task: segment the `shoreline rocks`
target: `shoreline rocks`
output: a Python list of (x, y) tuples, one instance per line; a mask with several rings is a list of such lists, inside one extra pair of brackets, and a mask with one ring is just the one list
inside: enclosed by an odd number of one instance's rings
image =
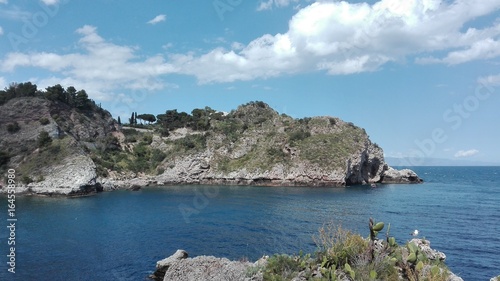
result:
[[(116, 179), (110, 178), (101, 178), (96, 175), (94, 163), (86, 156), (80, 155), (67, 160), (68, 166), (61, 165), (53, 168), (54, 174), (40, 182), (16, 186), (16, 193), (21, 194), (47, 196), (65, 196), (74, 197), (91, 195), (101, 192), (108, 192), (116, 190), (126, 190), (137, 191), (145, 187), (158, 186), (185, 185), (225, 185), (248, 186), (287, 187), (343, 187), (350, 186), (343, 177), (336, 176), (328, 178), (304, 174), (293, 177), (283, 178), (267, 174), (249, 175), (244, 172), (233, 177), (217, 177), (213, 175), (200, 178), (175, 178), (169, 175), (148, 176), (144, 175), (137, 177)], [(377, 181), (365, 181), (361, 184), (357, 183), (352, 185), (364, 185), (377, 183), (384, 184), (418, 184), (424, 182), (416, 173), (409, 169), (397, 170), (386, 165)], [(0, 193), (6, 193), (7, 189), (0, 186)]]
[(226, 258), (219, 258), (212, 256), (199, 256), (192, 258), (188, 258), (188, 253), (183, 250), (178, 250), (173, 255), (157, 262), (156, 267), (156, 271), (148, 277), (155, 281), (190, 280), (218, 281), (223, 280), (263, 280), (261, 279), (255, 279), (246, 276), (249, 269), (253, 266), (258, 264), (258, 262), (254, 263), (243, 261), (231, 261)]
[[(156, 267), (156, 271), (148, 277), (156, 281), (165, 281), (188, 280), (194, 281), (199, 280), (210, 281), (227, 280), (264, 281), (264, 275), (263, 271), (268, 263), (269, 257), (265, 256), (253, 263), (246, 261), (231, 261), (226, 258), (219, 258), (212, 256), (200, 256), (192, 258), (188, 258), (188, 253), (183, 250), (177, 250), (173, 255), (157, 262)], [(444, 262), (446, 258), (445, 254), (436, 250), (431, 248), (428, 240), (414, 238), (408, 243), (414, 243), (427, 259)], [(296, 281), (309, 280), (306, 276), (311, 275), (308, 271), (313, 270), (313, 276), (322, 278), (322, 264), (317, 264), (313, 269), (309, 268), (304, 269), (295, 273), (296, 277), (292, 280)], [(335, 274), (339, 280), (351, 280), (342, 270), (336, 269)], [(463, 281), (463, 279), (452, 272), (448, 272), (447, 281)], [(426, 271), (431, 271), (431, 265), (427, 265), (421, 270)], [(495, 277), (489, 281), (497, 281)], [(399, 265), (393, 265), (400, 270)], [(408, 280), (400, 276), (401, 280)], [(309, 260), (314, 264), (314, 259)], [(407, 251), (405, 247), (403, 251)]]

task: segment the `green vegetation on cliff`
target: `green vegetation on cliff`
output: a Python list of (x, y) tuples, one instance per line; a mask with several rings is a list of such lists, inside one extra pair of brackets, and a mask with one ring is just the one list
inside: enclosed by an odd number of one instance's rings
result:
[[(12, 166), (21, 168), (20, 172), (34, 179), (44, 177), (47, 166), (60, 164), (62, 159), (76, 155), (86, 155), (95, 163), (97, 175), (101, 177), (133, 177), (138, 174), (155, 176), (165, 174), (170, 178), (181, 177), (192, 177), (191, 172), (197, 169), (203, 170), (194, 172), (195, 181), (201, 179), (203, 173), (208, 174), (207, 178), (222, 177), (236, 173), (251, 173), (258, 178), (260, 174), (273, 175), (263, 177), (279, 178), (299, 176), (306, 180), (324, 180), (328, 182), (342, 184), (342, 174), (363, 167), (359, 162), (374, 157), (382, 160), (371, 161), (377, 165), (370, 169), (375, 172), (360, 179), (356, 174), (352, 183), (367, 182), (379, 172), (383, 163), (381, 148), (371, 143), (365, 130), (334, 117), (319, 117), (295, 119), (285, 114), (280, 114), (261, 101), (249, 102), (228, 113), (220, 112), (210, 108), (193, 109), (191, 113), (179, 112), (175, 109), (166, 110), (164, 114), (154, 114), (132, 112), (128, 124), (121, 125), (107, 112), (90, 99), (84, 90), (77, 91), (74, 87), (63, 88), (59, 84), (39, 91), (35, 85), (28, 82), (12, 85), (0, 93), (0, 107), (16, 108), (4, 118), (0, 118), (0, 129), (6, 132), (0, 140), (0, 167)], [(310, 170), (317, 174), (309, 175)]]

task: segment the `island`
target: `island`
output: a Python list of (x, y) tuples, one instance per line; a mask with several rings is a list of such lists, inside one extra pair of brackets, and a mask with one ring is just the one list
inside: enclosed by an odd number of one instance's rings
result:
[[(89, 98), (85, 90), (78, 90), (73, 87), (64, 88), (59, 84), (40, 91), (34, 83), (26, 82), (11, 85), (0, 93), (0, 130), (0, 170), (15, 169), (17, 180), (16, 192), (25, 194), (79, 196), (119, 189), (139, 189), (146, 186), (154, 186), (192, 184), (226, 185), (287, 186), (311, 186), (342, 187), (356, 185), (375, 185), (379, 183), (419, 183), (423, 180), (413, 171), (406, 169), (400, 171), (388, 166), (385, 162), (382, 148), (371, 140), (364, 129), (335, 117), (327, 116), (295, 119), (285, 114), (280, 114), (263, 101), (253, 101), (239, 106), (230, 112), (221, 112), (208, 107), (193, 109), (190, 114), (171, 109), (157, 115), (146, 113), (131, 112), (128, 122), (122, 122), (119, 117), (115, 120), (108, 111)], [(6, 192), (6, 179), (3, 180), (1, 192)]]

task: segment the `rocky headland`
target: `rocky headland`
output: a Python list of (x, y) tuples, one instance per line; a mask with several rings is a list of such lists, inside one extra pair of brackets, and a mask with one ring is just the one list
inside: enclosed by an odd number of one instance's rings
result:
[(226, 114), (208, 108), (195, 110), (190, 114), (169, 110), (153, 119), (157, 122), (137, 122), (137, 113), (129, 126), (122, 126), (106, 111), (74, 89), (63, 89), (57, 85), (44, 91), (37, 90), (35, 85), (26, 85), (22, 83), (0, 92), (0, 113), (0, 170), (14, 169), (16, 173), (16, 192), (29, 194), (77, 196), (118, 189), (137, 189), (147, 186), (179, 184), (246, 185), (277, 186), (345, 186), (378, 183), (421, 183), (421, 179), (411, 170), (396, 171), (385, 163), (382, 148), (371, 142), (365, 130), (335, 117), (319, 117), (296, 119), (277, 112), (262, 102), (250, 102)]
[[(271, 280), (289, 280), (296, 281), (319, 280), (337, 280), (341, 281), (362, 280), (430, 280), (463, 281), (463, 279), (452, 272), (445, 265), (446, 255), (430, 247), (430, 241), (423, 239), (414, 238), (403, 246), (396, 245), (388, 246), (386, 241), (378, 240), (374, 241), (373, 260), (367, 257), (371, 254), (368, 245), (365, 249), (362, 244), (369, 245), (369, 241), (361, 239), (356, 246), (351, 244), (347, 247), (360, 249), (357, 253), (349, 253), (353, 256), (345, 255), (347, 261), (340, 264), (329, 261), (338, 253), (348, 253), (351, 249), (338, 247), (330, 249), (329, 254), (321, 253), (314, 255), (290, 255), (276, 254), (272, 256), (264, 256), (255, 262), (243, 261), (232, 261), (225, 258), (219, 258), (212, 256), (198, 256), (190, 259), (187, 252), (183, 250), (178, 250), (172, 255), (157, 262), (155, 271), (148, 277), (156, 281), (193, 280), (215, 281), (224, 280), (258, 281)], [(345, 246), (342, 241), (334, 241)], [(416, 252), (417, 259), (412, 260)]]

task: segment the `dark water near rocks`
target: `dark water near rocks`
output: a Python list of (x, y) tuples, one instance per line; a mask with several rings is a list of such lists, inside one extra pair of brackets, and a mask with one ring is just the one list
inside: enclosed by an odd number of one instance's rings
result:
[(421, 185), (382, 185), (375, 189), (364, 186), (344, 188), (294, 188), (178, 186), (148, 189), (137, 192), (120, 191), (77, 199), (57, 198), (17, 197), (16, 274), (7, 273), (7, 208), (4, 202), (0, 217), (4, 225), (0, 233), (0, 280), (144, 280), (154, 269), (156, 261), (171, 255), (178, 249), (185, 249), (191, 256), (208, 255), (238, 259), (256, 260), (264, 254), (283, 253), (312, 252), (316, 249), (311, 237), (323, 223), (332, 221), (367, 236), (369, 216), (391, 224), (391, 232), (401, 244), (410, 239), (409, 233), (417, 228), (423, 237), (430, 239), (432, 248), (445, 252), (450, 269), (466, 280), (486, 280), (500, 273), (500, 167), (421, 167), (413, 169), (427, 182)]

